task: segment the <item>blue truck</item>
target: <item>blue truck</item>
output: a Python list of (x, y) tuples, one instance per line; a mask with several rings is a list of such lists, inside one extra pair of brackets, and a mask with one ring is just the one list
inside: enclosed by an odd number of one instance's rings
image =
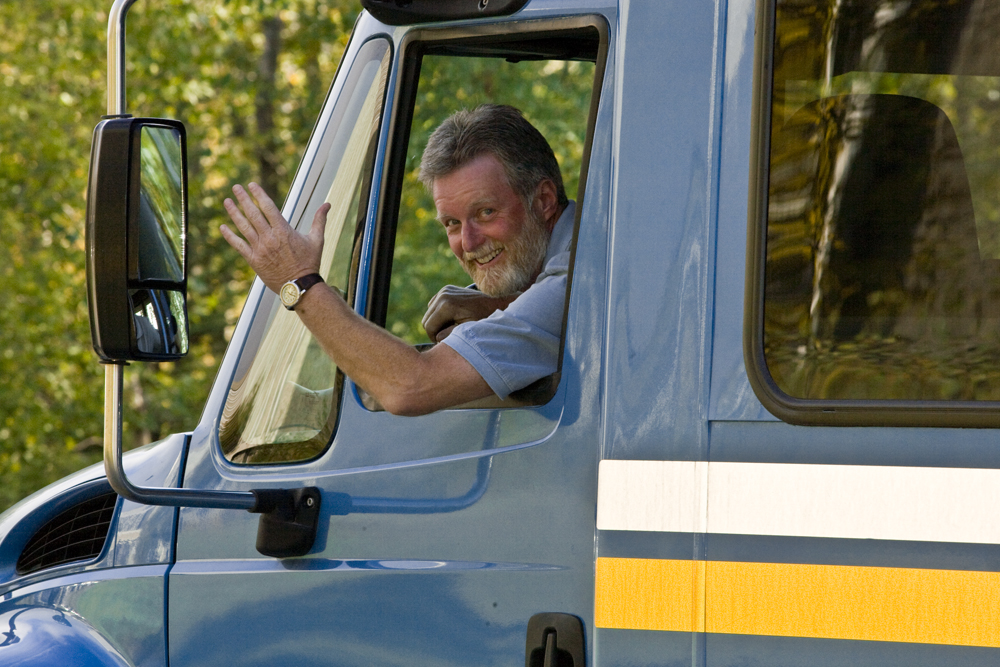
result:
[(322, 272), (360, 315), (385, 327), (408, 255), (395, 244), (415, 216), (406, 193), (421, 116), (415, 101), (451, 61), (565, 73), (588, 91), (586, 101), (565, 113), (579, 140), (574, 249), (558, 373), (512, 396), (410, 418), (387, 413), (335, 367), (274, 293), (255, 282), (196, 428), (122, 455), (121, 380), (124, 362), (176, 358), (186, 351), (185, 128), (175, 121), (127, 116), (123, 72), (125, 15), (133, 0), (116, 0), (109, 21), (109, 115), (96, 129), (88, 204), (88, 276), (94, 346), (106, 365), (105, 466), (88, 468), (27, 498), (0, 516), (0, 664), (21, 666), (372, 665), (680, 666), (991, 665), (1000, 660), (1000, 476), (1000, 24), (996, 3), (960, 0), (367, 0), (282, 209), (293, 225), (306, 225), (321, 204), (332, 203)]

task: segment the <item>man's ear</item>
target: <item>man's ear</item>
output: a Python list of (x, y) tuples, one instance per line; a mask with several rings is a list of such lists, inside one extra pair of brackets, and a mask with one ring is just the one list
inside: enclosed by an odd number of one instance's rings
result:
[(555, 183), (550, 179), (543, 179), (538, 185), (536, 189), (534, 201), (537, 212), (541, 214), (543, 220), (548, 221), (550, 230), (558, 218), (559, 207), (557, 189)]

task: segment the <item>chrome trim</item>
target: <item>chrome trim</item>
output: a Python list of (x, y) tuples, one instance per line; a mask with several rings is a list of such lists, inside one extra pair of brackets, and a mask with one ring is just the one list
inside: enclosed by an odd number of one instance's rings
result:
[(105, 364), (105, 387), (104, 460), (106, 473), (111, 487), (124, 499), (141, 504), (226, 509), (242, 509), (252, 511), (257, 505), (257, 496), (251, 492), (209, 491), (163, 488), (147, 488), (134, 486), (128, 479), (122, 463), (122, 446), (121, 442), (122, 422), (123, 364), (119, 363)]
[(137, 0), (115, 0), (109, 14), (107, 37), (108, 94), (107, 99), (107, 114), (112, 115), (121, 115), (125, 113), (125, 32), (126, 15), (129, 9)]

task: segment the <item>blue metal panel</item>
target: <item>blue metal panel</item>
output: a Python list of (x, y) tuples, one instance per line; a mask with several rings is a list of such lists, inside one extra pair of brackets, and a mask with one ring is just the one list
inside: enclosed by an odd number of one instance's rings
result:
[[(119, 567), (171, 562), (173, 557), (173, 545), (177, 508), (164, 506), (146, 506), (122, 500), (115, 528), (113, 547), (114, 551), (114, 566)], [(124, 467), (130, 479), (140, 486), (176, 488), (180, 483), (184, 457), (189, 434), (182, 433), (173, 435), (150, 447), (131, 451), (124, 458)]]
[(601, 667), (684, 667), (692, 664), (693, 644), (691, 635), (687, 633), (633, 630), (601, 629), (596, 642), (596, 653), (595, 664)]
[(726, 8), (725, 61), (722, 101), (720, 172), (719, 181), (718, 235), (715, 288), (715, 315), (712, 346), (710, 420), (774, 420), (757, 399), (748, 381), (743, 359), (742, 333), (747, 227), (747, 207), (754, 49), (754, 0), (728, 0)]
[(978, 468), (1000, 468), (1000, 449), (995, 431), (984, 429), (876, 428), (813, 427), (795, 426), (780, 422), (713, 422), (711, 426), (711, 460), (753, 462), (874, 465)]
[(995, 571), (1000, 560), (1000, 545), (944, 543), (862, 539), (839, 539), (711, 534), (705, 536), (706, 548), (712, 560), (723, 561), (835, 565), (870, 567), (886, 567), (940, 570)]
[[(411, 419), (368, 411), (359, 403), (348, 381), (333, 447), (317, 460), (291, 466), (232, 466), (220, 455), (215, 430), (236, 358), (228, 353), (203, 421), (193, 435), (184, 485), (227, 489), (306, 484), (319, 485), (325, 496), (315, 549), (306, 558), (277, 561), (262, 557), (253, 549), (258, 517), (240, 511), (183, 509), (179, 519), (177, 561), (169, 576), (171, 665), (262, 664), (358, 664), (510, 665), (523, 661), (526, 624), (534, 613), (558, 611), (576, 614), (592, 629), (596, 474), (600, 437), (611, 168), (614, 74), (606, 74), (577, 247), (561, 381), (556, 395), (546, 406), (498, 411), (456, 410)], [(336, 493), (364, 499), (365, 509), (399, 509), (407, 512), (336, 514), (329, 500)], [(525, 13), (532, 18), (566, 15), (569, 2), (533, 3)], [(615, 45), (614, 11), (601, 1), (592, 8), (572, 2), (573, 13), (600, 10), (609, 17), (612, 63)], [(361, 33), (383, 29), (366, 18), (357, 27)], [(367, 283), (368, 264), (362, 264), (361, 284)], [(243, 318), (234, 340), (246, 332)], [(487, 477), (483, 462), (492, 459)]]
[(601, 558), (630, 558), (684, 560), (690, 559), (704, 536), (691, 533), (604, 530), (598, 532), (598, 547)]
[[(0, 561), (6, 584), (0, 586), (0, 631), (5, 639), (0, 641), (0, 663), (7, 665), (129, 665), (137, 667), (164, 667), (166, 658), (164, 627), (165, 601), (165, 573), (172, 556), (175, 508), (145, 507), (120, 502), (105, 549), (96, 559), (54, 567), (19, 577), (14, 574), (14, 565), (27, 540), (49, 519), (86, 498), (111, 491), (98, 464), (33, 495), (6, 513), (0, 528)], [(177, 486), (187, 434), (178, 434), (158, 443), (127, 453), (123, 463), (131, 478), (152, 486)]]
[(619, 127), (608, 333), (606, 459), (693, 459), (705, 457), (707, 445), (707, 339), (710, 333), (711, 296), (708, 283), (712, 261), (713, 184), (717, 158), (715, 149), (717, 4), (709, 0), (630, 2), (621, 37), (625, 43), (622, 73)]
[[(167, 565), (95, 570), (49, 578), (8, 593), (0, 601), (0, 646), (6, 640), (11, 650), (0, 647), (0, 665), (128, 665), (132, 667), (166, 667), (166, 651), (164, 629), (164, 577)], [(34, 663), (28, 659), (35, 652), (47, 659)]]

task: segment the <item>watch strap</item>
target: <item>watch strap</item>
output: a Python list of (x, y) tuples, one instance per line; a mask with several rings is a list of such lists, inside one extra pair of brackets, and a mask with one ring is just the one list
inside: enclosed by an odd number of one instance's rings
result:
[(291, 281), (299, 288), (300, 292), (305, 292), (310, 287), (316, 284), (325, 281), (319, 273), (311, 273)]

